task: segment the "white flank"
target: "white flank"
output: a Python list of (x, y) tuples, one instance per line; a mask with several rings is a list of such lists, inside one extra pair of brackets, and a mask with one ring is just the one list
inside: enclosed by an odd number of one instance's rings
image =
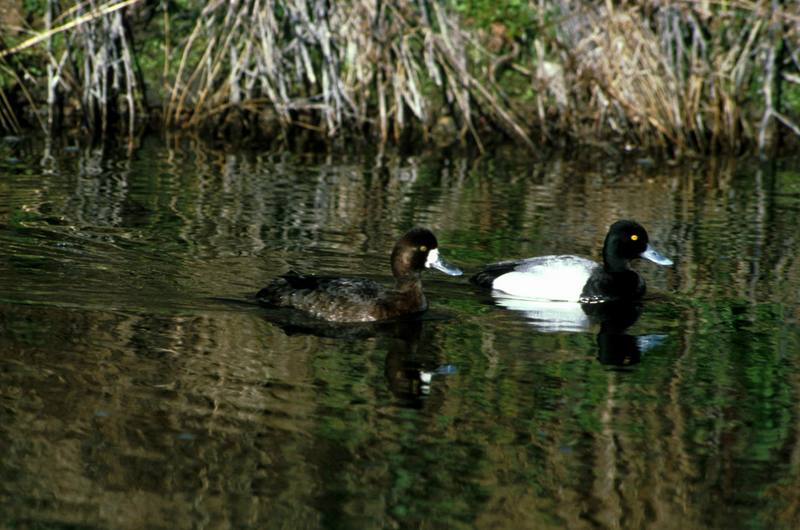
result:
[(566, 255), (544, 256), (521, 261), (514, 271), (502, 275), (496, 278), (492, 284), (493, 289), (511, 296), (535, 300), (577, 302), (585, 284), (589, 278), (593, 269), (598, 266), (597, 262), (576, 256)]
[(536, 300), (577, 302), (589, 275), (583, 271), (565, 270), (557, 274), (553, 271), (531, 272), (512, 272), (502, 275), (495, 279), (492, 285), (494, 289), (513, 296)]

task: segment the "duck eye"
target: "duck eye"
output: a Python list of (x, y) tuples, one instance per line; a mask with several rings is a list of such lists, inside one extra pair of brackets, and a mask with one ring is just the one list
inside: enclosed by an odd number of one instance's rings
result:
[(419, 248), (420, 251), (422, 252), (426, 252), (428, 249), (425, 245), (421, 245)]
[(634, 234), (630, 236), (630, 239), (633, 241), (637, 241), (639, 238), (640, 237), (636, 234)]

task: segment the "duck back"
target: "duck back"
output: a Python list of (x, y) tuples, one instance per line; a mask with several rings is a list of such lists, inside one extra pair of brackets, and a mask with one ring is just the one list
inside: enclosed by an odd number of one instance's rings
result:
[(271, 307), (285, 307), (302, 311), (319, 318), (334, 322), (368, 322), (393, 318), (403, 314), (420, 312), (426, 309), (426, 302), (419, 286), (419, 296), (403, 296), (394, 290), (390, 290), (371, 280), (362, 278), (343, 278), (296, 274), (287, 274), (272, 281), (256, 295), (258, 302)]

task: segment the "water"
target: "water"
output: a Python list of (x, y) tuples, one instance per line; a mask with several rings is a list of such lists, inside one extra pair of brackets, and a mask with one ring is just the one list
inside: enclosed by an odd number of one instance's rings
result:
[[(595, 154), (536, 160), (508, 151), (478, 159), (453, 156), (306, 155), (209, 148), (205, 145), (149, 138), (130, 155), (124, 151), (51, 148), (30, 140), (0, 142), (0, 526), (10, 528), (789, 528), (800, 527), (800, 260), (800, 173), (791, 161), (769, 164), (712, 160), (677, 166), (633, 158), (617, 161)], [(651, 295), (630, 327), (604, 328), (565, 308), (507, 308), (461, 279), (428, 273), (424, 280), (431, 308), (422, 322), (342, 333), (335, 328), (297, 329), (247, 300), (268, 279), (289, 269), (361, 276), (389, 282), (388, 254), (396, 238), (414, 224), (428, 225), (439, 237), (442, 256), (470, 272), (493, 260), (570, 252), (597, 258), (607, 225), (619, 218), (636, 218), (647, 227), (655, 247), (676, 262), (672, 269), (641, 262)]]

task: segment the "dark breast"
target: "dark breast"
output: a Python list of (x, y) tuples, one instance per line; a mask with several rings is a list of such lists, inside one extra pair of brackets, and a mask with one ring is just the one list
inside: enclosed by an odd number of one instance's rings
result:
[(274, 280), (256, 295), (258, 302), (267, 306), (291, 308), (305, 312), (317, 318), (335, 322), (365, 322), (388, 319), (425, 310), (423, 297), (421, 301), (409, 295), (389, 290), (370, 280), (359, 278), (337, 278), (308, 275), (287, 275)]
[(646, 288), (645, 283), (639, 274), (632, 270), (611, 273), (599, 268), (594, 271), (585, 285), (581, 294), (581, 301), (635, 300), (645, 295)]

